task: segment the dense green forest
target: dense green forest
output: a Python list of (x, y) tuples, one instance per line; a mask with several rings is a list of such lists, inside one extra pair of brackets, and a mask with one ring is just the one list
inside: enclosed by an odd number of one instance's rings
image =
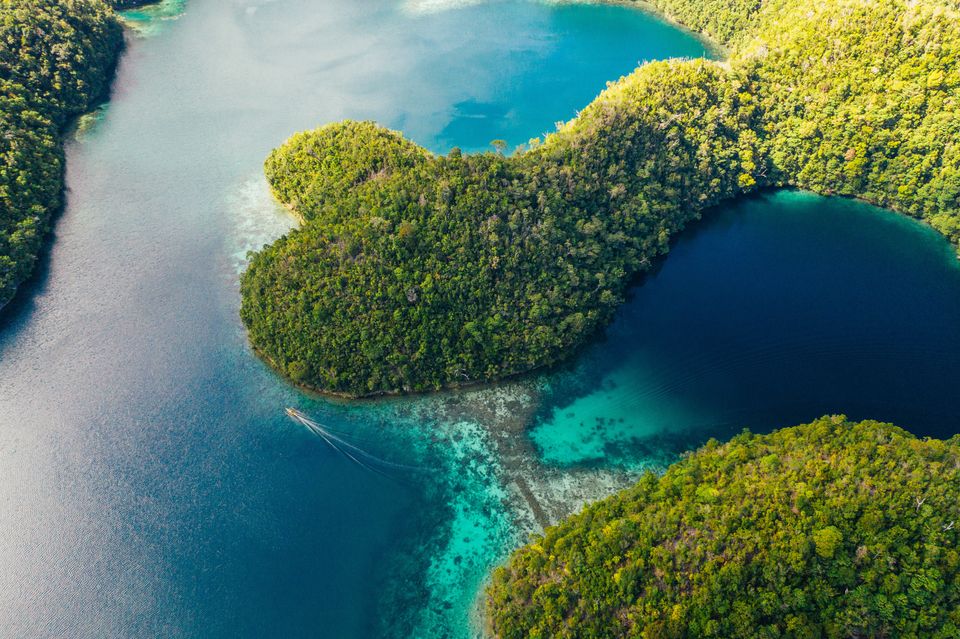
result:
[(727, 61), (686, 60), (647, 64), (612, 85), (574, 120), (510, 158), (494, 153), (438, 157), (371, 123), (344, 122), (295, 136), (267, 158), (266, 173), (277, 196), (304, 219), (304, 225), (255, 255), (242, 283), (242, 316), (254, 345), (274, 366), (301, 384), (348, 395), (424, 390), (497, 379), (558, 361), (606, 324), (630, 282), (668, 248), (670, 238), (709, 205), (759, 187), (796, 186), (823, 193), (855, 196), (924, 219), (954, 241), (960, 243), (960, 27), (956, 0), (913, 2), (906, 0), (770, 0), (766, 2), (659, 0), (660, 10), (724, 43), (730, 53)]
[(117, 56), (123, 45), (122, 31), (111, 9), (98, 0), (0, 0), (0, 167), (0, 307), (10, 300), (19, 284), (32, 272), (51, 217), (61, 207), (63, 187), (63, 163), (62, 132), (71, 119), (87, 110), (106, 93)]
[(713, 441), (671, 466), (663, 476), (648, 474), (633, 488), (592, 505), (532, 541), (495, 572), (488, 593), (488, 616), (498, 639), (573, 638), (823, 638), (882, 637), (943, 639), (960, 636), (960, 507), (956, 501), (960, 482), (960, 435), (948, 441), (918, 439), (895, 426), (869, 421), (858, 423), (826, 417), (809, 424), (762, 435), (742, 434), (723, 446)]
[[(367, 123), (343, 123), (295, 137), (267, 161), (267, 175), (281, 199), (291, 202), (306, 220), (305, 227), (256, 257), (243, 282), (243, 314), (256, 345), (295, 379), (331, 390), (358, 394), (393, 389), (415, 390), (506, 376), (555, 361), (606, 321), (619, 304), (628, 278), (666, 249), (668, 238), (701, 207), (739, 192), (738, 176), (723, 169), (753, 156), (756, 136), (741, 134), (740, 122), (754, 113), (711, 65), (662, 63), (649, 67), (641, 82), (624, 85), (614, 101), (639, 107), (608, 112), (599, 103), (577, 122), (575, 131), (549, 139), (542, 148), (512, 160), (496, 154), (433, 157), (398, 136)], [(685, 173), (661, 170), (670, 161), (699, 165), (700, 171)], [(714, 104), (698, 113), (684, 107), (689, 101)], [(679, 115), (671, 128), (657, 128), (673, 111)], [(601, 126), (613, 133), (600, 139), (590, 132)]]

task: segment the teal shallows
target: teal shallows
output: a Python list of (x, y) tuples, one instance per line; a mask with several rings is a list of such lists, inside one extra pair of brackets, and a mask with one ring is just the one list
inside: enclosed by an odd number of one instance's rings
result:
[(161, 0), (158, 2), (149, 4), (136, 8), (123, 11), (119, 13), (122, 22), (137, 35), (143, 37), (148, 37), (159, 34), (164, 27), (168, 25), (170, 21), (180, 17), (185, 10), (188, 0)]
[[(250, 353), (238, 316), (237, 276), (246, 252), (286, 231), (293, 221), (268, 199), (261, 165), (269, 150), (295, 131), (345, 117), (378, 119), (436, 150), (484, 147), (496, 137), (520, 144), (569, 116), (640, 59), (701, 53), (699, 41), (630, 9), (503, 2), (428, 11), (386, 0), (191, 0), (185, 5), (172, 1), (125, 15), (150, 37), (130, 39), (109, 109), (87, 121), (68, 150), (69, 205), (58, 222), (47, 267), (0, 323), (0, 613), (3, 635), (22, 637), (305, 637), (358, 638), (371, 636), (466, 637), (472, 601), (488, 567), (517, 542), (513, 513), (504, 507), (495, 452), (474, 415), (442, 416), (419, 400), (349, 407), (308, 398), (273, 375)], [(382, 459), (437, 468), (432, 474), (393, 481), (362, 469), (284, 416), (283, 407), (293, 405), (346, 432)]]
[[(134, 39), (122, 63), (111, 108), (68, 149), (69, 197), (45, 271), (0, 326), (0, 628), (16, 637), (469, 637), (471, 604), (489, 566), (519, 542), (512, 477), (525, 476), (532, 492), (583, 500), (578, 467), (558, 474), (529, 460), (528, 442), (515, 428), (530, 416), (542, 423), (533, 434), (549, 462), (592, 463), (596, 449), (631, 467), (664, 461), (709, 433), (724, 437), (735, 426), (797, 423), (832, 410), (887, 419), (921, 431), (956, 405), (946, 386), (956, 380), (957, 269), (945, 242), (916, 224), (850, 204), (786, 194), (751, 200), (687, 234), (620, 316), (604, 345), (586, 352), (574, 368), (528, 384), (548, 389), (538, 414), (513, 383), (490, 391), (347, 405), (311, 398), (282, 382), (249, 351), (238, 317), (237, 277), (247, 251), (285, 232), (294, 222), (268, 198), (260, 167), (266, 154), (292, 132), (344, 117), (377, 119), (435, 150), (484, 147), (495, 137), (519, 144), (570, 115), (638, 60), (703, 52), (698, 40), (624, 7), (490, 1), (463, 8), (372, 0), (191, 0), (177, 20), (166, 20), (152, 38)], [(294, 405), (381, 458), (435, 470), (390, 481), (351, 462), (283, 415)], [(553, 411), (616, 421), (572, 456), (551, 434)], [(613, 379), (624, 392), (599, 402), (590, 399), (597, 385)], [(629, 409), (631, 383), (649, 403)], [(798, 358), (808, 375), (785, 376)], [(649, 420), (627, 422), (635, 410)]]

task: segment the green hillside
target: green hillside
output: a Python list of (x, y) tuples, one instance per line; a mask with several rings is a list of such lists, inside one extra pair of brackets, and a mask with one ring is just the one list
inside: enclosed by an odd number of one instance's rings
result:
[(505, 567), (497, 569), (488, 592), (488, 616), (497, 639), (636, 638), (823, 638), (882, 637), (943, 639), (960, 636), (960, 505), (960, 440), (920, 440), (893, 425), (825, 417), (811, 424), (760, 435), (744, 434), (723, 445), (714, 442), (671, 466), (663, 476), (646, 475), (635, 487), (592, 505), (516, 552)]
[(0, 171), (0, 307), (9, 301), (19, 284), (31, 274), (52, 216), (63, 204), (63, 152), (61, 134), (70, 120), (85, 111), (106, 94), (117, 56), (123, 45), (122, 31), (111, 10), (99, 0), (0, 0)]
[(494, 380), (558, 362), (608, 322), (630, 282), (668, 248), (670, 238), (709, 206), (759, 187), (798, 186), (822, 193), (854, 196), (924, 219), (956, 243), (960, 240), (960, 66), (960, 22), (955, 1), (859, 0), (770, 0), (766, 2), (661, 0), (659, 7), (666, 13), (723, 41), (731, 57), (722, 63), (701, 60), (649, 63), (610, 87), (567, 126), (510, 158), (494, 154), (434, 156), (398, 136), (368, 123), (339, 123), (295, 136), (271, 155), (265, 169), (276, 194), (306, 221), (303, 226), (255, 255), (242, 283), (242, 316), (254, 345), (278, 370), (302, 384), (347, 396), (416, 391)]

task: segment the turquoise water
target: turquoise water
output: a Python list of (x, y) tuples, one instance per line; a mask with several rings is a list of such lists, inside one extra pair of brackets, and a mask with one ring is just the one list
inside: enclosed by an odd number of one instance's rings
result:
[[(132, 30), (110, 105), (82, 121), (68, 147), (68, 206), (56, 225), (51, 251), (36, 279), (0, 318), (0, 635), (15, 637), (470, 637), (473, 604), (485, 573), (523, 535), (522, 516), (511, 507), (510, 485), (480, 409), (457, 405), (465, 396), (349, 406), (306, 396), (280, 380), (250, 352), (238, 315), (238, 280), (247, 251), (279, 236), (295, 222), (270, 200), (262, 175), (262, 159), (291, 133), (342, 118), (373, 118), (440, 152), (452, 146), (483, 148), (496, 137), (518, 145), (567, 118), (641, 59), (703, 53), (699, 41), (641, 13), (618, 7), (556, 5), (531, 2), (444, 3), (373, 0), (169, 0), (125, 15)], [(388, 478), (360, 467), (284, 415), (284, 406), (297, 406), (382, 459), (427, 469)]]
[(125, 26), (138, 36), (147, 37), (158, 35), (166, 27), (168, 22), (178, 19), (184, 12), (187, 0), (160, 0), (160, 1), (122, 12), (121, 19)]
[[(724, 207), (679, 240), (671, 255), (634, 295), (609, 332), (562, 370), (489, 389), (372, 403), (329, 402), (288, 387), (251, 353), (238, 318), (238, 279), (248, 251), (274, 239), (295, 223), (268, 195), (260, 167), (266, 154), (292, 132), (342, 118), (375, 118), (435, 150), (484, 148), (497, 137), (519, 145), (575, 113), (606, 84), (644, 59), (704, 53), (700, 42), (640, 12), (620, 7), (541, 3), (351, 0), (168, 0), (157, 8), (128, 14), (136, 30), (120, 69), (111, 105), (84, 120), (68, 150), (69, 201), (40, 275), (0, 317), (0, 623), (4, 635), (20, 637), (476, 637), (476, 599), (488, 569), (537, 526), (629, 482), (643, 468), (659, 468), (686, 447), (746, 425), (760, 429), (836, 411), (896, 420), (923, 433), (951, 432), (956, 421), (960, 272), (947, 244), (920, 224), (855, 204), (787, 192)], [(359, 466), (283, 414), (293, 405), (378, 458), (420, 469), (379, 474)]]

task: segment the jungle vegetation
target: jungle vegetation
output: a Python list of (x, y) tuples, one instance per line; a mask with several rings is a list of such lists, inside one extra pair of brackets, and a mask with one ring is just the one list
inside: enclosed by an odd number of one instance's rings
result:
[(960, 511), (956, 500), (960, 483), (960, 435), (948, 441), (919, 439), (892, 425), (870, 421), (851, 423), (840, 417), (825, 417), (809, 424), (758, 436), (746, 432), (723, 445), (713, 441), (671, 466), (662, 476), (647, 474), (632, 488), (594, 504), (537, 537), (494, 573), (487, 597), (489, 621), (497, 639), (635, 638), (819, 638), (884, 637), (942, 639), (960, 636)]
[(957, 0), (771, 0), (761, 3), (738, 0), (658, 0), (660, 10), (720, 41), (730, 54), (727, 61), (679, 60), (646, 64), (608, 88), (574, 120), (509, 157), (496, 153), (435, 155), (372, 123), (342, 122), (295, 136), (268, 157), (265, 171), (275, 194), (305, 221), (301, 227), (254, 255), (242, 282), (242, 317), (254, 346), (279, 370), (300, 384), (350, 396), (435, 389), (498, 379), (559, 361), (608, 322), (630, 282), (668, 249), (670, 238), (710, 205), (761, 187), (800, 187), (821, 193), (853, 196), (923, 219), (955, 242), (960, 242), (960, 13)]
[(123, 45), (122, 31), (110, 8), (98, 0), (0, 0), (0, 307), (11, 299), (18, 285), (31, 274), (52, 216), (62, 206), (63, 186), (63, 156), (62, 133), (72, 118), (86, 111), (106, 94), (118, 54)]

